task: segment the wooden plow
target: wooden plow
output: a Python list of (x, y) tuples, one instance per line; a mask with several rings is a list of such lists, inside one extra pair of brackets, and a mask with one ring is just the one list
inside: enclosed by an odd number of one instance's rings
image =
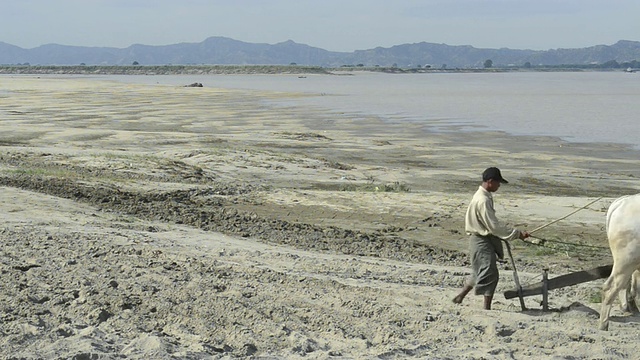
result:
[(608, 277), (611, 273), (613, 265), (605, 265), (599, 267), (567, 274), (548, 279), (548, 269), (543, 269), (542, 281), (541, 282), (521, 287), (516, 282), (516, 288), (504, 292), (505, 299), (510, 299), (519, 297), (523, 312), (525, 310), (523, 297), (538, 295), (542, 295), (542, 301), (543, 311), (548, 311), (548, 291), (578, 284)]
[[(515, 289), (505, 291), (504, 295), (506, 299), (519, 298), (522, 311), (526, 310), (523, 297), (537, 295), (542, 295), (542, 301), (543, 311), (548, 311), (548, 291), (595, 280), (609, 277), (611, 273), (613, 265), (607, 265), (587, 270), (581, 271), (559, 276), (552, 279), (548, 279), (548, 269), (543, 269), (542, 282), (522, 287), (520, 284), (509, 242), (503, 240), (506, 246), (513, 270), (513, 275), (516, 287)], [(570, 213), (560, 218), (532, 230), (529, 234), (536, 232), (570, 216), (586, 208), (601, 199), (600, 197)]]

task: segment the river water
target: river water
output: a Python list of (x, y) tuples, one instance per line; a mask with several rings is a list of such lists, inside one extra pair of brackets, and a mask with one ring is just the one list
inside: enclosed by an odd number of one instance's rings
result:
[(555, 136), (571, 142), (598, 142), (628, 144), (640, 150), (640, 73), (619, 72), (530, 72), (393, 74), (358, 72), (348, 75), (278, 75), (108, 76), (119, 81), (166, 85), (184, 85), (199, 81), (206, 87), (237, 89), (268, 90), (305, 93), (311, 95), (289, 101), (287, 105), (295, 104), (340, 112), (378, 116), (390, 121), (407, 121), (420, 122), (432, 131), (453, 131), (496, 130), (516, 135)]

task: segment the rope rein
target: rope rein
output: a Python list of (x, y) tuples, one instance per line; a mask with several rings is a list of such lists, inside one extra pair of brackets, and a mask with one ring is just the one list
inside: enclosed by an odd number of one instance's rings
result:
[(543, 225), (536, 228), (529, 232), (531, 238), (537, 239), (541, 241), (540, 243), (536, 243), (529, 241), (523, 240), (524, 243), (545, 247), (548, 247), (543, 244), (548, 243), (555, 243), (577, 247), (582, 247), (594, 249), (610, 249), (606, 247), (594, 245), (589, 245), (548, 239), (531, 235), (531, 234), (540, 230), (569, 217), (570, 216), (578, 212), (587, 208), (591, 205), (601, 200), (602, 196), (596, 199), (572, 212), (562, 217)]
[(602, 199), (602, 197), (600, 197), (595, 200), (562, 217), (543, 225), (536, 228), (529, 232), (529, 234), (531, 234), (562, 220), (567, 218), (572, 215), (582, 210), (587, 208), (589, 206)]
[(522, 240), (527, 244), (539, 246), (546, 247), (544, 244), (548, 242), (553, 243), (555, 243), (567, 245), (578, 247), (583, 247), (595, 249), (602, 249), (606, 250), (610, 248), (606, 247), (593, 245), (582, 244), (569, 242), (565, 242), (557, 240), (553, 240), (539, 237), (531, 235), (532, 236), (529, 237), (537, 239), (542, 241), (539, 243), (535, 243), (530, 241)]

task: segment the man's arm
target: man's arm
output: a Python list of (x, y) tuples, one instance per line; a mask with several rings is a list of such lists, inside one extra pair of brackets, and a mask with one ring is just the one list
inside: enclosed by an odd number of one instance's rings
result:
[(495, 214), (495, 210), (491, 207), (489, 202), (486, 202), (484, 207), (481, 208), (480, 215), (485, 225), (492, 235), (496, 236), (504, 240), (510, 241), (517, 238), (521, 238), (522, 234), (518, 229), (507, 227), (502, 224), (497, 218)]

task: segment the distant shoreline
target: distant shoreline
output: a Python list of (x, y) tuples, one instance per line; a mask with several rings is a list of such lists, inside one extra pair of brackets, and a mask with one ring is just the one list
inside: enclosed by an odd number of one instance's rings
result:
[(447, 69), (419, 68), (375, 67), (350, 67), (328, 68), (317, 66), (275, 65), (166, 65), (98, 66), (90, 65), (56, 66), (23, 65), (17, 66), (6, 65), (0, 67), (0, 74), (14, 74), (37, 75), (41, 74), (62, 75), (206, 75), (229, 74), (308, 74), (335, 75), (346, 71), (355, 72), (361, 72), (365, 71), (397, 74), (412, 73), (473, 73), (484, 72), (488, 73), (511, 72), (571, 72), (594, 71), (621, 71), (617, 69), (592, 69), (547, 67), (541, 68), (457, 68)]

